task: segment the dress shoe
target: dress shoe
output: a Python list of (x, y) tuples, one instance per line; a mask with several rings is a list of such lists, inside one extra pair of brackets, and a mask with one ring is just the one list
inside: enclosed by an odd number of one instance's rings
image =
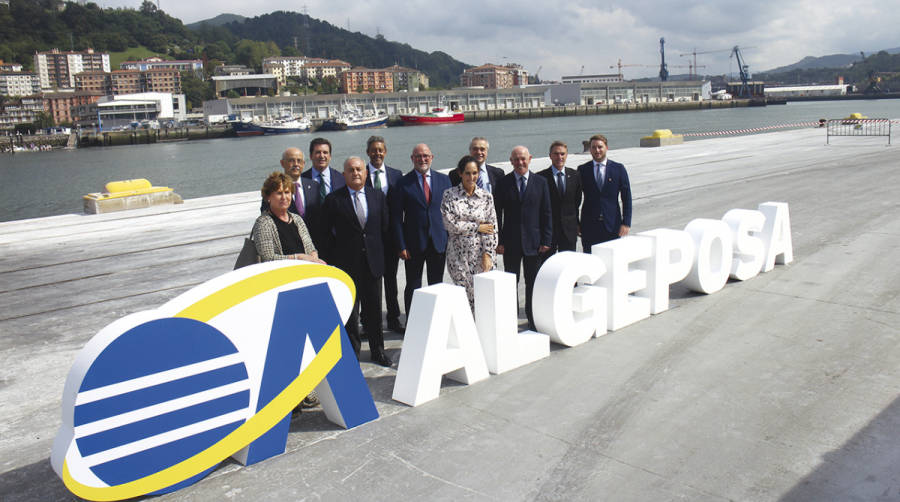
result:
[(390, 367), (393, 365), (393, 361), (381, 350), (374, 350), (371, 355), (371, 360), (372, 362), (385, 367)]
[(405, 334), (405, 328), (399, 320), (388, 321), (388, 329), (395, 332), (399, 334)]

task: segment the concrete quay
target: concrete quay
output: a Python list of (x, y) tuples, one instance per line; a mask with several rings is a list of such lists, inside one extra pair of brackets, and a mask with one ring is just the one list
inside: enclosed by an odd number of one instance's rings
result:
[[(673, 285), (671, 310), (571, 349), (554, 345), (548, 358), (468, 387), (446, 381), (440, 398), (414, 409), (390, 400), (396, 370), (361, 363), (382, 418), (348, 431), (327, 422), (320, 410), (305, 412), (293, 421), (286, 454), (246, 468), (229, 460), (201, 482), (158, 500), (682, 500), (801, 501), (900, 500), (900, 269), (897, 265), (900, 246), (900, 158), (883, 138), (837, 138), (826, 146), (824, 129), (806, 129), (749, 136), (711, 139), (649, 149), (611, 150), (610, 157), (627, 165), (635, 194), (633, 231), (683, 227), (693, 218), (719, 218), (731, 208), (754, 208), (765, 200), (790, 203), (795, 262), (744, 282), (731, 282), (715, 295), (703, 296)], [(69, 215), (0, 223), (0, 490), (2, 501), (74, 500), (49, 466), (49, 452), (60, 421), (60, 400), (66, 375), (77, 351), (104, 325), (127, 314), (157, 306), (193, 286), (229, 270), (259, 210), (257, 192), (187, 200), (182, 205), (97, 215)], [(398, 361), (401, 339), (388, 335), (388, 353)], [(532, 166), (541, 170), (549, 161), (538, 158)], [(587, 159), (573, 154), (571, 166)]]

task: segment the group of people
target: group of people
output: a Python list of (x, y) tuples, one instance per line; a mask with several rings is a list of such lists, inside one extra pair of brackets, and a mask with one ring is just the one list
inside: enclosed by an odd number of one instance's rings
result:
[(414, 291), (422, 286), (423, 270), (429, 285), (443, 282), (445, 267), (455, 284), (465, 287), (471, 307), (474, 311), (474, 275), (495, 269), (498, 255), (503, 255), (504, 270), (518, 276), (524, 271), (526, 313), (530, 329), (535, 329), (532, 308), (532, 290), (541, 263), (558, 251), (575, 251), (579, 235), (586, 253), (596, 244), (627, 235), (631, 225), (631, 190), (625, 166), (607, 159), (607, 139), (599, 134), (589, 138), (592, 160), (575, 168), (567, 167), (568, 147), (563, 141), (554, 141), (549, 148), (551, 166), (537, 173), (530, 170), (532, 156), (525, 146), (514, 146), (509, 158), (514, 170), (509, 174), (487, 163), (489, 140), (478, 136), (469, 143), (469, 154), (462, 157), (448, 176), (431, 168), (435, 157), (426, 143), (415, 145), (411, 155), (412, 170), (406, 174), (383, 163), (388, 150), (384, 137), (370, 136), (365, 147), (368, 162), (357, 156), (346, 158), (340, 172), (331, 166), (332, 144), (325, 138), (314, 138), (308, 147), (312, 167), (306, 171), (303, 151), (289, 147), (281, 157), (282, 172), (273, 172), (263, 184), (261, 214), (253, 225), (252, 237), (261, 260), (296, 259), (333, 265), (347, 272), (357, 287), (357, 299), (345, 328), (358, 358), (361, 345), (360, 319), (368, 339), (371, 361), (387, 367), (394, 363), (385, 353), (382, 323), (382, 298), (386, 302), (387, 328), (402, 334), (397, 282), (399, 262), (404, 261), (406, 284), (402, 300), (408, 315)]

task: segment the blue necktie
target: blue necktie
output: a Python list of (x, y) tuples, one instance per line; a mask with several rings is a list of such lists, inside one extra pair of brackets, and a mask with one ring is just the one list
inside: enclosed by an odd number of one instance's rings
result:
[(525, 177), (520, 177), (520, 199), (524, 200), (525, 193), (526, 187), (526, 181)]

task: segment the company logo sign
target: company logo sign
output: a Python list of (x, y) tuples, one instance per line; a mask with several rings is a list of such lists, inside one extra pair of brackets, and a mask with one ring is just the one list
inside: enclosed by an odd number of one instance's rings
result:
[(292, 411), (309, 392), (316, 388), (328, 419), (348, 429), (379, 417), (343, 326), (354, 303), (355, 286), (347, 275), (335, 267), (292, 261), (259, 264), (233, 271), (194, 288), (157, 309), (136, 313), (115, 321), (98, 332), (78, 354), (66, 380), (62, 406), (62, 425), (54, 443), (50, 461), (72, 494), (91, 500), (116, 500), (172, 491), (196, 482), (231, 455), (245, 466), (284, 452)]

